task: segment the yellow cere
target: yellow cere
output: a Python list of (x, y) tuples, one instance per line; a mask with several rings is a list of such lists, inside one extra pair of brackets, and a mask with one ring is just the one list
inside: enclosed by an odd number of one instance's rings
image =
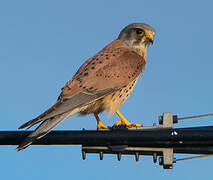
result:
[(147, 38), (153, 39), (153, 34), (149, 33), (151, 34), (146, 35), (146, 39)]

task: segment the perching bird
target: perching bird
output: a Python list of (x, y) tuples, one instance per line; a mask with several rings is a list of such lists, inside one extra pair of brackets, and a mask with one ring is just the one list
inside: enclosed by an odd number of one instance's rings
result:
[(156, 31), (149, 25), (141, 23), (135, 23), (127, 26), (121, 31), (117, 39), (112, 42), (94, 56), (86, 61), (79, 69), (70, 81), (68, 81), (62, 89), (62, 91), (55, 104), (46, 111), (33, 120), (31, 120), (19, 127), (19, 129), (28, 127), (29, 128), (38, 123), (43, 122), (18, 146), (17, 150), (20, 151), (26, 148), (36, 140), (44, 136), (59, 124), (67, 118), (77, 113), (84, 115), (93, 113), (97, 121), (97, 128), (110, 128), (107, 126), (103, 125), (98, 116), (98, 114), (104, 111), (108, 111), (110, 117), (115, 113), (120, 117), (121, 121), (116, 123), (117, 126), (121, 124), (129, 127), (142, 125), (138, 124), (129, 123), (121, 114), (118, 109), (121, 105), (128, 97), (134, 88), (139, 77), (142, 73), (145, 67), (146, 61), (147, 48), (153, 43), (153, 39)]

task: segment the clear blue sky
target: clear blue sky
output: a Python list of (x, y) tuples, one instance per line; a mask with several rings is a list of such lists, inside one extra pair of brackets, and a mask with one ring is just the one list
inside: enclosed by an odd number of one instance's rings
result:
[[(172, 112), (181, 116), (206, 113), (212, 112), (212, 96), (213, 88), (212, 81), (213, 73), (212, 69), (213, 65), (212, 45), (213, 39), (213, 25), (212, 21), (213, 13), (213, 2), (209, 0), (198, 1), (188, 0), (173, 1), (169, 0), (158, 1), (154, 0), (133, 0), (129, 1), (115, 0), (102, 1), (98, 0), (84, 1), (53, 0), (19, 1), (0, 1), (0, 64), (1, 100), (0, 104), (1, 112), (0, 130), (15, 130), (23, 123), (35, 117), (55, 102), (61, 88), (74, 74), (83, 62), (117, 37), (121, 29), (129, 23), (138, 22), (144, 22), (153, 26), (157, 32), (154, 45), (149, 48), (148, 53), (147, 67), (139, 81), (134, 92), (120, 109), (129, 120), (147, 125), (157, 122), (157, 116), (165, 112)], [(182, 162), (178, 162), (172, 170), (166, 171), (157, 165), (153, 165), (151, 157), (142, 157), (140, 162), (136, 163), (133, 157), (126, 156), (119, 163), (113, 155), (106, 156), (104, 161), (100, 161), (97, 155), (90, 155), (86, 161), (81, 160), (80, 146), (32, 146), (22, 152), (17, 153), (14, 146), (0, 147), (1, 156), (0, 173), (0, 179), (37, 179), (46, 179), (57, 180), (74, 178), (79, 179), (109, 180), (114, 179), (150, 179), (179, 180), (179, 178), (199, 180), (205, 177), (212, 177), (212, 157)], [(80, 117), (75, 115), (56, 128), (59, 129), (95, 129), (96, 123), (92, 116)], [(212, 118), (190, 121), (179, 123), (179, 127), (198, 125), (212, 125)], [(112, 125), (117, 119), (115, 116), (109, 120), (104, 113), (102, 117), (104, 124)]]

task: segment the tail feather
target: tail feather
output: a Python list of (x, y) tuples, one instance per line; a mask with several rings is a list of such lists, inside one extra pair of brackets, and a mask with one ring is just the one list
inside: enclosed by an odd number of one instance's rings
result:
[(113, 92), (117, 90), (117, 86), (116, 88), (111, 88), (98, 91), (94, 93), (80, 92), (74, 96), (66, 99), (66, 98), (62, 101), (58, 101), (51, 107), (46, 111), (40, 115), (36, 118), (31, 120), (19, 127), (19, 129), (21, 129), (27, 127), (29, 128), (38, 123), (42, 121), (43, 121), (35, 130), (35, 131), (30, 134), (17, 148), (18, 152), (24, 149), (34, 142), (36, 140), (44, 136), (64, 120), (70, 116), (74, 114), (79, 112), (89, 104), (96, 101), (100, 99), (104, 96)]
[[(25, 123), (18, 128), (18, 129), (22, 129), (27, 127), (27, 129), (31, 128), (31, 127), (40, 122), (44, 120), (47, 120), (43, 118), (45, 117), (45, 116), (50, 113), (54, 111), (55, 109), (55, 107), (59, 106), (61, 102), (59, 101), (57, 101), (54, 105), (47, 110), (37, 117)], [(46, 118), (48, 119), (50, 118)]]
[(42, 121), (42, 119), (34, 118), (36, 119), (33, 119), (25, 123), (18, 128), (19, 129), (27, 128), (28, 129), (35, 125), (36, 124)]
[(26, 148), (36, 140), (41, 138), (51, 131), (54, 128), (59, 124), (65, 120), (65, 119), (69, 117), (75, 113), (77, 112), (75, 111), (71, 111), (73, 112), (68, 112), (61, 115), (56, 116), (52, 118), (48, 119), (44, 121), (26, 138), (17, 148), (18, 151), (20, 151)]

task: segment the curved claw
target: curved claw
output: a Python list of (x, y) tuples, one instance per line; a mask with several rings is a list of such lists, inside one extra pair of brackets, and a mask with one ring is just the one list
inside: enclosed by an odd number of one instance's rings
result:
[(97, 129), (111, 129), (111, 127), (107, 126), (104, 125), (100, 120), (100, 119), (97, 114), (94, 113), (94, 115), (97, 121)]
[[(117, 122), (115, 124), (116, 127), (122, 125), (123, 125), (129, 128), (134, 127), (142, 127), (142, 124), (129, 123), (128, 121), (124, 123), (121, 121)], [(127, 122), (128, 122), (128, 123), (127, 124)]]
[(140, 124), (131, 123), (126, 120), (121, 113), (117, 110), (116, 112), (119, 117), (121, 120), (120, 122), (116, 122), (115, 125), (116, 126), (123, 125), (130, 128), (133, 127), (142, 127), (142, 125)]
[(111, 127), (110, 126), (106, 126), (101, 122), (97, 124), (97, 129), (111, 129)]

